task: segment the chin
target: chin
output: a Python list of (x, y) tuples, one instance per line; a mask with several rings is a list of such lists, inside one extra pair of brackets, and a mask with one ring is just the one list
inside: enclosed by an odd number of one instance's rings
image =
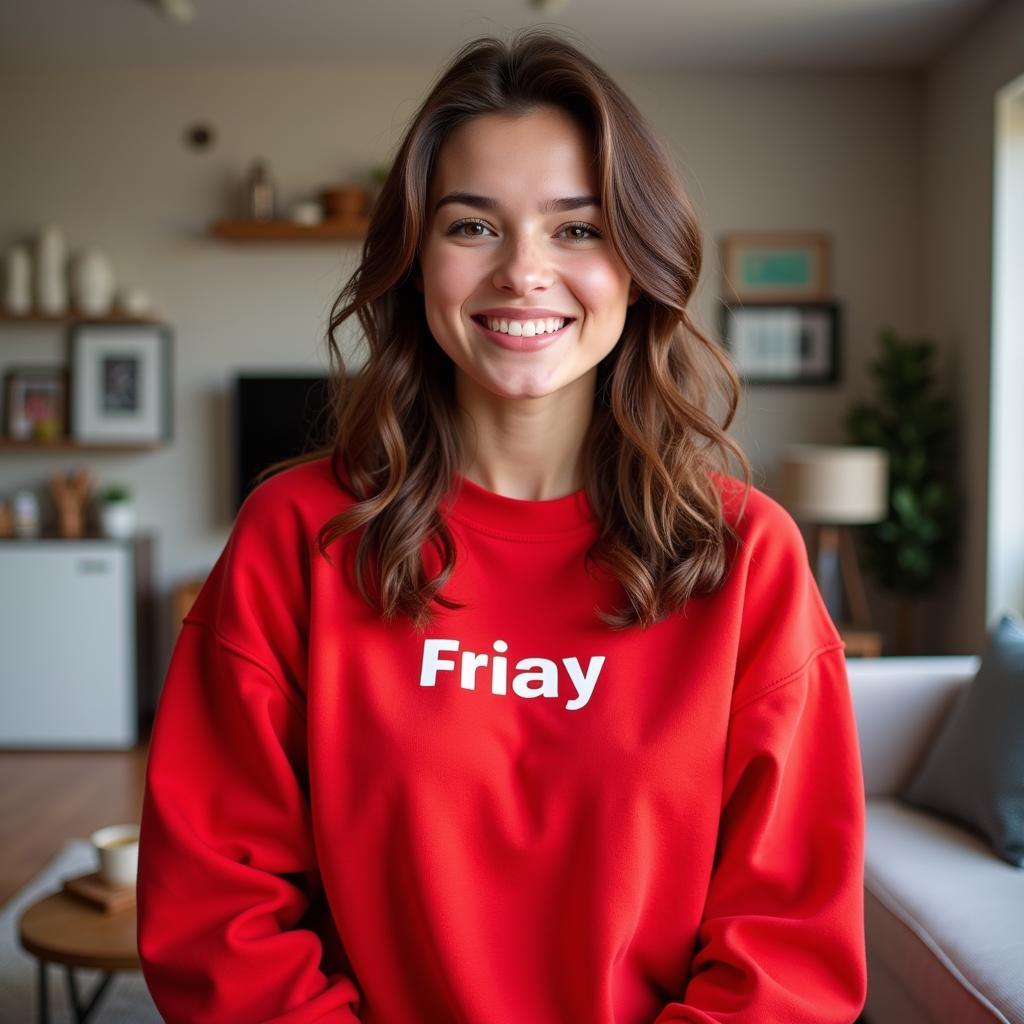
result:
[(569, 385), (572, 381), (558, 381), (550, 379), (540, 380), (535, 379), (511, 381), (506, 379), (496, 381), (492, 380), (483, 385), (489, 392), (499, 397), (509, 399), (540, 399), (561, 391)]

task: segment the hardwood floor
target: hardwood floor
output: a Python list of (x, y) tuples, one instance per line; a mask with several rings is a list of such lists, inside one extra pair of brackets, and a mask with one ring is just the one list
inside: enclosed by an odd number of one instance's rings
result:
[(68, 752), (32, 751), (0, 751), (0, 907), (56, 854), (67, 839), (74, 837), (85, 837), (103, 825), (140, 822), (148, 743), (127, 751)]

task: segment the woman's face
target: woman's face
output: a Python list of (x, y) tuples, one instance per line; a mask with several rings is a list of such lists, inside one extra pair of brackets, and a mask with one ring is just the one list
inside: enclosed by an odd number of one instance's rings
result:
[[(480, 115), (451, 132), (440, 150), (429, 190), (425, 239), (419, 256), (427, 322), (435, 339), (463, 373), (484, 390), (508, 398), (534, 398), (552, 394), (584, 378), (615, 345), (622, 331), (628, 307), (640, 294), (607, 237), (588, 140), (572, 118), (558, 108), (545, 107), (523, 116)], [(545, 206), (564, 199), (561, 209)]]

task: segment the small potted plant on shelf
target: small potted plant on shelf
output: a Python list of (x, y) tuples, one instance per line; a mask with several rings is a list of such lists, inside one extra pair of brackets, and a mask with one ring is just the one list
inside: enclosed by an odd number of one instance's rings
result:
[(102, 489), (99, 496), (100, 527), (103, 535), (112, 538), (128, 538), (134, 533), (136, 525), (136, 511), (130, 488), (121, 484), (111, 484)]
[(390, 170), (390, 164), (378, 164), (371, 168), (369, 174), (370, 182), (368, 202), (368, 208), (372, 211), (379, 197)]

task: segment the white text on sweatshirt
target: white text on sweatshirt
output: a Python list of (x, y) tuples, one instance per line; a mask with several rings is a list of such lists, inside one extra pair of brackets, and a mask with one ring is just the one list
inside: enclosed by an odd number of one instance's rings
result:
[[(559, 698), (560, 669), (557, 662), (543, 658), (532, 657), (517, 661), (514, 667), (517, 673), (511, 681), (512, 692), (521, 697), (528, 698), (540, 697)], [(478, 670), (487, 668), (490, 661), (490, 691), (496, 695), (508, 695), (507, 659), (501, 655), (508, 651), (508, 642), (499, 639), (492, 643), (496, 655), (480, 654), (467, 650), (460, 652), (459, 677), (461, 689), (475, 690)], [(560, 662), (577, 694), (565, 704), (566, 710), (577, 710), (585, 706), (592, 695), (605, 660), (604, 656), (591, 657), (587, 670), (583, 671), (578, 658), (564, 658)], [(440, 657), (443, 652), (459, 652), (461, 641), (453, 639), (431, 639), (425, 641), (422, 655), (420, 686), (436, 686), (439, 673), (455, 672), (456, 661)]]

